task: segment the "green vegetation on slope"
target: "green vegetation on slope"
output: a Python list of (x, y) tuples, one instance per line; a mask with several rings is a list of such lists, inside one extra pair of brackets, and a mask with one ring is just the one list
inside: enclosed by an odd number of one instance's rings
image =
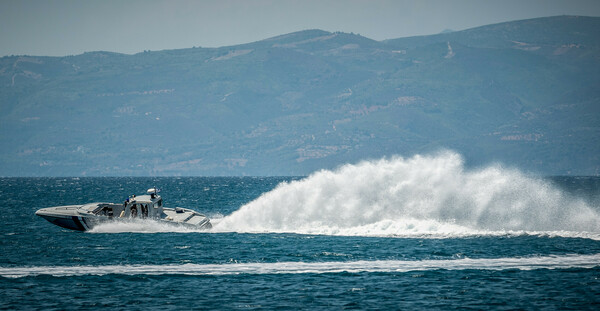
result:
[(600, 18), (562, 16), (498, 24), (431, 36), (404, 38), (379, 42), (357, 35), (310, 30), (280, 36), (249, 44), (212, 49), (200, 48), (146, 52), (133, 55), (100, 52), (64, 57), (15, 56), (0, 58), (0, 175), (24, 176), (137, 175), (303, 175), (319, 169), (381, 156), (408, 155), (448, 148), (464, 154), (469, 164), (478, 165), (496, 161), (543, 174), (600, 174)]

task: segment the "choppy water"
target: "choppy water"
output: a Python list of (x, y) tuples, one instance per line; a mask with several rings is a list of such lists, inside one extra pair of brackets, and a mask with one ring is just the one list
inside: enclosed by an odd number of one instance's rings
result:
[[(465, 168), (460, 157), (450, 152), (428, 157), (397, 158), (346, 165), (334, 171), (319, 171), (307, 177), (231, 178), (0, 178), (0, 309), (235, 309), (599, 309), (600, 299), (600, 177), (571, 177), (531, 178), (518, 171), (495, 166), (473, 170)], [(34, 215), (35, 210), (43, 207), (99, 201), (120, 202), (129, 194), (138, 194), (153, 186), (158, 186), (167, 206), (193, 208), (213, 218), (214, 228), (210, 231), (199, 231), (147, 221), (106, 224), (84, 233), (62, 229)]]

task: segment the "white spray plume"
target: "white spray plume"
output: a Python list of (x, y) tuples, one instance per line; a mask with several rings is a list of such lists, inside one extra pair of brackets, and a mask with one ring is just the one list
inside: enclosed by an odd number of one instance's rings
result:
[(524, 232), (536, 234), (579, 236), (587, 232), (597, 237), (600, 232), (600, 216), (582, 200), (572, 198), (542, 179), (532, 178), (516, 170), (495, 165), (476, 170), (465, 170), (463, 158), (455, 152), (447, 151), (431, 156), (396, 157), (374, 161), (366, 161), (353, 165), (345, 165), (334, 171), (324, 170), (315, 173), (304, 179), (281, 184), (220, 221), (214, 231), (259, 232), (289, 232), (313, 234), (396, 236), (426, 235), (445, 236), (465, 236), (497, 233)]

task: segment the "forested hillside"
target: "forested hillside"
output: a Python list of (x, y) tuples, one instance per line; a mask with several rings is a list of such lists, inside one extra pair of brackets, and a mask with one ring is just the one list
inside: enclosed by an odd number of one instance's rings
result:
[(0, 58), (0, 176), (245, 175), (302, 175), (350, 162), (396, 155), (407, 156), (449, 148), (463, 154), (469, 166), (497, 162), (545, 175), (600, 174), (600, 18), (563, 16), (504, 23), (437, 35), (376, 41), (354, 34), (309, 30), (288, 34), (248, 44), (218, 48), (199, 48), (145, 52), (130, 55), (99, 51), (66, 57), (14, 56)]

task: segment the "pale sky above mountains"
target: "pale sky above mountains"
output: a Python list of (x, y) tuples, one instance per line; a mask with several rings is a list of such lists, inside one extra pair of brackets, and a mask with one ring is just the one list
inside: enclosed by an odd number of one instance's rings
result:
[(448, 29), (459, 30), (501, 22), (547, 16), (568, 15), (600, 16), (600, 1), (596, 0), (344, 0), (206, 0), (202, 1), (178, 0), (90, 0), (83, 1), (67, 0), (0, 0), (0, 56), (13, 55), (65, 56), (100, 50), (132, 54), (148, 50), (158, 50), (197, 47), (215, 47), (248, 43), (291, 32), (308, 29), (320, 29), (330, 31), (353, 32), (375, 40), (380, 40), (438, 33)]

